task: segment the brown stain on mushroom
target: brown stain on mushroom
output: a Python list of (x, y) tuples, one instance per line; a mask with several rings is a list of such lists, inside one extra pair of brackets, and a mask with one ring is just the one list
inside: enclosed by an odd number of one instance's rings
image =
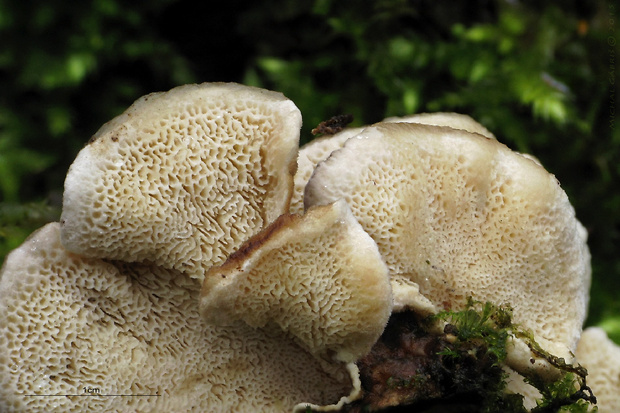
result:
[(284, 214), (279, 217), (271, 224), (250, 238), (236, 251), (230, 255), (226, 261), (220, 268), (235, 266), (240, 262), (244, 260), (260, 247), (274, 234), (291, 225), (301, 219), (301, 215), (295, 214)]

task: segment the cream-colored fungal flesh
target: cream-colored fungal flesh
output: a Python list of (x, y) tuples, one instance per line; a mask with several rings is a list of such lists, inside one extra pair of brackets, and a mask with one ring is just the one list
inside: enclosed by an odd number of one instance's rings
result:
[(62, 242), (68, 250), (90, 257), (115, 259), (131, 262), (148, 262), (182, 271), (200, 280), (211, 265), (222, 263), (241, 243), (288, 210), (295, 173), (301, 116), (295, 105), (280, 93), (234, 84), (213, 83), (178, 87), (167, 92), (147, 95), (135, 102), (126, 112), (104, 125), (76, 158), (66, 177), (62, 218)]
[(596, 327), (589, 327), (584, 330), (579, 341), (576, 353), (577, 361), (588, 370), (587, 383), (592, 389), (597, 399), (598, 413), (616, 413), (620, 411), (620, 347), (607, 337), (607, 335), (603, 329)]
[(328, 158), (332, 152), (342, 147), (347, 139), (356, 135), (361, 132), (364, 128), (350, 128), (342, 131), (334, 135), (324, 136), (315, 139), (301, 147), (298, 156), (298, 167), (294, 179), (294, 190), (291, 200), (290, 213), (302, 214), (304, 210), (303, 195), (305, 187), (313, 172), (317, 164)]
[(447, 112), (437, 112), (435, 113), (425, 113), (417, 114), (401, 117), (391, 117), (387, 118), (382, 122), (395, 123), (414, 123), (438, 126), (444, 126), (479, 134), (491, 139), (495, 139), (495, 136), (489, 130), (469, 116), (462, 114)]
[(48, 412), (133, 412), (142, 411), (165, 412), (289, 412), (301, 401), (321, 405), (335, 403), (350, 391), (351, 381), (345, 365), (321, 363), (278, 329), (258, 330), (239, 323), (229, 327), (216, 327), (206, 324), (199, 313), (199, 283), (173, 270), (134, 264), (114, 264), (100, 260), (82, 258), (65, 251), (59, 240), (59, 225), (55, 223), (44, 227), (9, 255), (0, 273), (0, 411), (4, 413)]
[(213, 268), (206, 275), (201, 296), (201, 312), (210, 323), (225, 324), (241, 320), (256, 328), (275, 324), (298, 339), (302, 346), (318, 357), (351, 362), (366, 354), (382, 333), (392, 309), (392, 298), (388, 273), (375, 243), (364, 231), (352, 215), (346, 203), (340, 201), (329, 205), (312, 208), (304, 215), (284, 215), (264, 231), (251, 239), (221, 267)]
[[(578, 221), (566, 195), (555, 178), (533, 161), (513, 152), (495, 140), (483, 136), (449, 128), (405, 123), (386, 123), (367, 128), (361, 134), (348, 140), (342, 148), (318, 165), (305, 190), (305, 207), (330, 203), (343, 197), (348, 203), (355, 217), (377, 243), (389, 269), (393, 284), (412, 282), (418, 285), (421, 293), (439, 307), (460, 308), (469, 296), (476, 299), (514, 307), (514, 322), (532, 331), (540, 344), (553, 354), (570, 359), (570, 351), (575, 348), (586, 312), (590, 279), (590, 257), (586, 242), (586, 232)], [(393, 289), (396, 309), (408, 306), (406, 290)]]

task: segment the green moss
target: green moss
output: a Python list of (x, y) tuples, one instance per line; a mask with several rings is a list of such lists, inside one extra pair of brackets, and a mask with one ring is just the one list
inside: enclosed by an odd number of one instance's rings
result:
[[(508, 338), (511, 326), (512, 310), (510, 307), (497, 307), (489, 303), (483, 304), (480, 309), (476, 309), (477, 303), (469, 299), (465, 310), (456, 312), (452, 311), (445, 311), (438, 314), (434, 319), (441, 319), (449, 323), (447, 330), (456, 336), (457, 340), (457, 349), (459, 344), (477, 342), (479, 343), (486, 353), (494, 358), (498, 364), (502, 362), (506, 359), (506, 341)], [(456, 352), (452, 349), (446, 349), (443, 354), (448, 355)]]
[[(476, 343), (477, 351), (483, 353), (500, 364), (505, 360), (507, 339), (511, 336), (523, 339), (534, 355), (545, 360), (561, 372), (559, 380), (550, 382), (545, 380), (534, 371), (524, 380), (539, 390), (542, 396), (532, 411), (536, 413), (551, 412), (587, 412), (591, 405), (596, 403), (596, 399), (586, 383), (587, 370), (581, 366), (569, 364), (563, 359), (546, 352), (535, 340), (531, 333), (512, 323), (512, 309), (507, 306), (497, 306), (489, 302), (482, 304), (469, 298), (465, 309), (461, 311), (444, 311), (433, 317), (433, 320), (442, 320), (448, 323), (446, 330), (456, 338), (453, 347), (444, 349), (441, 353), (447, 357), (462, 357), (464, 348), (471, 354), (471, 343)], [(482, 411), (499, 411), (517, 412), (523, 411), (522, 402), (518, 405), (512, 397), (504, 394), (505, 384), (505, 375), (495, 389), (495, 393), (491, 392), (485, 396)], [(508, 401), (506, 397), (510, 397), (511, 410), (495, 410)]]
[(585, 413), (589, 411), (590, 404), (586, 400), (591, 398), (591, 393), (580, 387), (577, 391), (575, 384), (580, 381), (579, 376), (572, 373), (566, 373), (559, 380), (549, 383), (545, 383), (535, 379), (526, 379), (526, 381), (533, 385), (541, 391), (542, 397), (537, 403), (537, 407), (532, 410), (533, 413), (548, 412), (564, 412)]

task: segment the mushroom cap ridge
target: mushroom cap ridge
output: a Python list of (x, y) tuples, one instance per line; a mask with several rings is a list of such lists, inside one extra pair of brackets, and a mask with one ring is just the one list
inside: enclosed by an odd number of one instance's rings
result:
[(177, 87), (167, 92), (150, 94), (139, 99), (123, 113), (103, 126), (80, 152), (66, 176), (62, 216), (62, 242), (68, 250), (88, 257), (113, 259), (131, 262), (150, 262), (185, 272), (194, 278), (202, 279), (205, 269), (220, 263), (244, 241), (288, 210), (296, 165), (301, 116), (295, 104), (279, 93), (236, 84), (207, 83)]
[(578, 221), (566, 195), (555, 178), (535, 162), (509, 150), (505, 145), (483, 136), (449, 128), (400, 123), (384, 123), (367, 128), (318, 165), (305, 190), (305, 207), (329, 203), (343, 197), (360, 223), (377, 243), (390, 271), (396, 308), (407, 307), (407, 289), (401, 285), (410, 281), (420, 286), (420, 292), (438, 307), (461, 308), (469, 296), (478, 301), (491, 301), (498, 305), (509, 304), (514, 308), (514, 322), (533, 332), (535, 337), (548, 352), (571, 360), (586, 312), (590, 279), (590, 257), (586, 242), (586, 232)]

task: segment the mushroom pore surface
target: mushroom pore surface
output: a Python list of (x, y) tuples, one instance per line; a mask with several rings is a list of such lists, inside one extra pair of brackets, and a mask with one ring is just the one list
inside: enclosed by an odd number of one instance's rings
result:
[(329, 205), (312, 208), (303, 215), (283, 215), (268, 228), (251, 239), (222, 266), (213, 268), (206, 275), (202, 290), (201, 311), (210, 322), (225, 325), (240, 319), (252, 326), (259, 327), (275, 324), (298, 339), (302, 346), (318, 357), (351, 363), (367, 353), (382, 333), (392, 309), (392, 295), (387, 269), (374, 242), (364, 231), (355, 219), (344, 201), (339, 201)]
[(0, 411), (4, 413), (109, 411), (212, 412), (291, 412), (297, 403), (306, 402), (321, 405), (337, 402), (343, 394), (348, 394), (351, 384), (348, 372), (342, 364), (321, 363), (279, 330), (257, 330), (240, 323), (227, 327), (215, 327), (204, 322), (198, 311), (200, 284), (176, 271), (153, 266), (114, 263), (79, 257), (66, 251), (60, 244), (58, 223), (52, 223), (44, 227), (9, 255), (0, 273)]
[(65, 183), (62, 218), (62, 242), (68, 250), (90, 257), (115, 259), (130, 262), (148, 262), (182, 271), (201, 280), (207, 267), (223, 262), (241, 243), (288, 210), (296, 165), (301, 115), (295, 105), (280, 93), (234, 84), (208, 84), (181, 86), (164, 93), (155, 93), (142, 97), (121, 115), (104, 125), (78, 155), (68, 173)]
[(479, 301), (513, 306), (514, 322), (531, 331), (542, 346), (553, 354), (570, 359), (578, 339), (586, 312), (590, 279), (590, 258), (584, 229), (578, 221), (566, 195), (554, 177), (533, 161), (513, 152), (495, 140), (449, 128), (412, 124), (376, 124), (348, 141), (317, 167), (305, 190), (305, 207), (330, 203), (343, 197), (348, 203), (355, 217), (377, 243), (390, 272), (396, 309), (408, 307), (412, 283), (419, 285), (419, 291), (439, 308), (462, 309), (468, 296)]

